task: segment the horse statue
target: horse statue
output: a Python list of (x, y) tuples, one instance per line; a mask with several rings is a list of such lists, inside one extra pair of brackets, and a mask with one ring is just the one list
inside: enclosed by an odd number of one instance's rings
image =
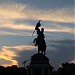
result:
[(38, 46), (38, 53), (40, 53), (40, 52), (45, 55), (46, 49), (47, 45), (46, 47), (45, 39), (43, 38), (45, 38), (44, 33), (44, 28), (41, 28), (41, 30), (38, 28), (41, 26), (40, 21), (36, 24), (35, 30), (37, 31), (37, 39), (36, 37), (33, 41), (34, 44), (35, 42), (35, 46)]

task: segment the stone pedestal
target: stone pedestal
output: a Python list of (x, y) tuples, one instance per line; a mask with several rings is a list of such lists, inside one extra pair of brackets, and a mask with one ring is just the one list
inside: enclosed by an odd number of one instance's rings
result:
[(39, 54), (35, 54), (31, 57), (31, 61), (29, 65), (27, 67), (28, 71), (28, 75), (52, 75), (53, 68), (49, 63), (49, 59), (44, 55), (40, 53)]

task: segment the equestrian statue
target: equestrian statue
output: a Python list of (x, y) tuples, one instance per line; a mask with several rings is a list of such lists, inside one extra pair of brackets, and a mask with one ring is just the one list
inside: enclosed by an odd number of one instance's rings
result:
[(39, 21), (36, 25), (35, 29), (32, 35), (32, 37), (36, 29), (37, 33), (37, 38), (34, 39), (33, 42), (35, 45), (36, 46), (38, 47), (38, 53), (41, 53), (45, 55), (46, 53), (46, 48), (47, 46), (46, 45), (44, 33), (44, 28), (41, 28), (41, 31), (39, 27), (41, 26), (40, 20), (41, 21), (40, 19)]

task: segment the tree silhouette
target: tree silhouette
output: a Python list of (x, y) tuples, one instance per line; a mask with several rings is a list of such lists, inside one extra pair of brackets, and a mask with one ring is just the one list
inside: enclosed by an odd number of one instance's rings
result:
[(0, 75), (4, 75), (5, 71), (5, 68), (2, 66), (0, 66)]
[[(17, 67), (17, 65), (11, 65), (13, 66), (8, 66), (6, 67), (0, 66), (0, 75), (27, 75), (27, 70), (23, 67)], [(54, 70), (52, 74), (53, 75), (75, 75), (75, 64), (66, 62), (67, 63), (62, 63), (61, 67), (56, 71)]]
[(58, 74), (59, 75), (75, 75), (75, 64), (66, 62), (67, 63), (62, 63), (62, 65), (60, 66), (63, 66), (59, 68), (57, 72)]
[(0, 66), (0, 75), (27, 75), (26, 70), (24, 67), (18, 67), (15, 65), (11, 65), (13, 66), (9, 66), (5, 68), (2, 66)]

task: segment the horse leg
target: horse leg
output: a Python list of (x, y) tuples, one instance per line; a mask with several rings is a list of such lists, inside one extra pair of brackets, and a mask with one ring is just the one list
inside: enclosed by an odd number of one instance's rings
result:
[(41, 51), (43, 55), (43, 51), (41, 49)]
[(38, 48), (38, 53), (40, 53), (40, 50)]
[(44, 54), (45, 56), (45, 52), (44, 50)]

